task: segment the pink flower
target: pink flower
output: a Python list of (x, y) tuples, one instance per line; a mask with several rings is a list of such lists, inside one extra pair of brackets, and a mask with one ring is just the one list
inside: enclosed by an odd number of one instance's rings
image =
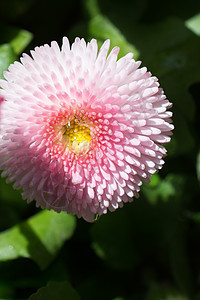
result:
[(108, 208), (112, 212), (137, 196), (143, 181), (148, 182), (151, 175), (161, 168), (164, 162), (162, 158), (166, 153), (166, 149), (160, 144), (169, 142), (173, 126), (170, 119), (172, 113), (167, 110), (170, 104), (159, 85), (157, 78), (152, 76), (145, 67), (139, 68), (141, 62), (137, 62), (132, 59), (133, 54), (129, 53), (117, 61), (119, 47), (114, 47), (108, 56), (109, 43), (107, 39), (98, 52), (97, 41), (93, 39), (88, 43), (83, 39), (76, 38), (70, 49), (68, 39), (64, 36), (61, 50), (56, 42), (36, 48), (31, 52), (32, 58), (24, 53), (21, 62), (16, 62), (9, 67), (9, 71), (3, 73), (6, 80), (0, 80), (2, 89), (1, 93), (6, 100), (2, 108), (0, 152), (0, 168), (4, 170), (1, 176), (8, 176), (7, 183), (15, 181), (14, 188), (23, 188), (23, 197), (30, 202), (36, 199), (36, 205), (59, 212), (63, 210), (83, 218), (88, 221), (93, 221), (96, 214), (101, 215), (106, 213)]
[(1, 119), (1, 107), (4, 100), (4, 99), (0, 94), (0, 121)]

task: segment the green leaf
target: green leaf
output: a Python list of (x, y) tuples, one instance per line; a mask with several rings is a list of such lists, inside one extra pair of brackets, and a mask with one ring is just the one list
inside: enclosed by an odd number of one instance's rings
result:
[(11, 47), (15, 55), (19, 55), (25, 49), (32, 39), (33, 35), (29, 31), (10, 26), (0, 24), (1, 31), (0, 36), (0, 44), (9, 44)]
[(65, 241), (71, 237), (75, 228), (75, 217), (64, 212), (62, 212), (59, 214), (53, 211), (45, 211), (45, 210), (41, 212), (30, 218), (26, 221), (11, 228), (5, 231), (0, 234), (0, 261), (5, 261), (18, 258), (19, 257), (25, 257), (33, 259), (40, 267), (42, 269), (46, 268), (51, 262), (58, 251), (62, 246)]
[(198, 35), (199, 37), (200, 35), (200, 13), (196, 15), (186, 21), (185, 24), (187, 27), (189, 29), (194, 33)]
[(18, 55), (23, 51), (30, 42), (32, 38), (32, 34), (28, 31), (15, 28), (1, 25), (1, 29), (2, 31), (0, 37), (0, 44), (1, 42), (0, 49), (0, 78), (4, 78), (3, 75), (3, 71), (7, 70), (10, 64), (12, 63), (16, 60)]
[[(174, 201), (175, 206), (174, 209), (183, 209), (181, 208), (186, 207), (191, 200), (192, 195), (194, 195), (196, 191), (195, 180), (195, 176), (187, 175), (180, 173), (169, 173), (166, 177), (162, 178), (158, 181), (157, 185), (153, 185), (144, 183), (141, 190), (142, 193), (150, 204), (154, 205), (158, 204), (161, 199), (163, 202)], [(190, 185), (193, 185), (193, 190), (191, 191)], [(151, 177), (153, 177), (158, 174), (156, 174)]]
[(103, 41), (107, 39), (111, 39), (111, 49), (115, 46), (119, 46), (120, 50), (119, 57), (123, 56), (130, 52), (134, 53), (134, 59), (138, 59), (139, 53), (138, 49), (128, 42), (124, 36), (117, 27), (114, 26), (109, 20), (109, 19), (100, 14), (94, 17), (89, 21), (89, 25), (88, 30), (89, 28), (89, 34), (91, 37), (99, 39)]
[(62, 300), (80, 300), (80, 298), (78, 294), (72, 286), (66, 281), (61, 282), (57, 282), (51, 281), (52, 282), (48, 282), (47, 286), (41, 288), (34, 294), (29, 297), (28, 300), (53, 300), (57, 299)]
[(16, 36), (10, 41), (10, 44), (13, 49), (15, 54), (17, 55), (21, 54), (21, 53), (27, 46), (31, 41), (32, 39), (32, 34), (29, 32), (25, 30), (19, 30), (16, 32)]
[(165, 178), (161, 180), (157, 174), (156, 174), (151, 177), (151, 181), (153, 181), (149, 184), (145, 184), (142, 186), (142, 190), (147, 199), (149, 203), (154, 204), (155, 204), (161, 199), (164, 201), (168, 201), (169, 199), (169, 197), (177, 195), (176, 194), (176, 188), (173, 184), (170, 179), (170, 175), (169, 175)]
[(150, 179), (150, 183), (147, 185), (151, 187), (156, 187), (160, 182), (160, 178), (158, 174), (153, 174), (155, 175), (152, 175)]
[(101, 13), (99, 8), (98, 1), (96, 0), (87, 0), (83, 2), (85, 3), (84, 4), (87, 11), (90, 16), (91, 17), (95, 17), (95, 16), (100, 14)]
[(15, 61), (17, 57), (13, 49), (10, 44), (2, 44), (4, 45), (0, 45), (0, 78), (4, 78), (3, 75), (3, 71), (7, 70), (9, 65)]

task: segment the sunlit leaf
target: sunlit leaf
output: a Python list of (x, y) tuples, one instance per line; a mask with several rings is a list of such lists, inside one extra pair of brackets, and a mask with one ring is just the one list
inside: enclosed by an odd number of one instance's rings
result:
[(152, 175), (150, 179), (150, 183), (148, 184), (150, 187), (154, 187), (158, 185), (160, 182), (160, 178), (158, 174), (153, 174), (155, 175)]
[(13, 49), (10, 44), (2, 44), (4, 45), (0, 45), (0, 78), (4, 78), (3, 75), (3, 71), (7, 70), (9, 65), (17, 59), (16, 54), (15, 54)]
[(15, 54), (19, 55), (25, 49), (32, 39), (32, 34), (29, 32), (25, 30), (18, 30), (15, 37), (10, 41), (10, 44), (13, 49), (15, 53)]
[(5, 231), (0, 234), (0, 261), (4, 261), (18, 258), (19, 257), (25, 257), (33, 259), (42, 269), (46, 268), (52, 260), (65, 241), (71, 237), (75, 228), (75, 217), (67, 214), (63, 212), (59, 214), (55, 212), (51, 211), (43, 211), (28, 219), (28, 220)]
[(10, 26), (3, 24), (0, 23), (0, 30), (1, 28), (0, 37), (0, 44), (9, 44), (11, 47), (15, 55), (19, 55), (25, 49), (32, 39), (33, 36), (32, 33), (26, 30), (11, 26)]
[(1, 43), (0, 48), (0, 78), (3, 78), (3, 71), (7, 70), (10, 64), (17, 60), (18, 56), (26, 47), (30, 42), (32, 38), (32, 34), (28, 31), (19, 29), (14, 27), (6, 26), (1, 25), (0, 42)]
[(200, 13), (197, 14), (186, 21), (185, 23), (188, 29), (192, 30), (191, 31), (199, 36), (200, 36)]

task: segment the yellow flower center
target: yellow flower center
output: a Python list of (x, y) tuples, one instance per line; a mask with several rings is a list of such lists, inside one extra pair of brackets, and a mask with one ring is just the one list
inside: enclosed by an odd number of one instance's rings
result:
[(74, 119), (64, 126), (65, 130), (63, 137), (68, 145), (69, 149), (72, 151), (76, 154), (84, 154), (88, 152), (91, 139), (90, 130), (90, 128), (85, 125), (76, 122), (75, 119)]

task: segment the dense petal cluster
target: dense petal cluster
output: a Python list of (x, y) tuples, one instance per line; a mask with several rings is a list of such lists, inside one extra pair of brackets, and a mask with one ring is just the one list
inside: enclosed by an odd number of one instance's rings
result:
[(173, 126), (170, 119), (172, 114), (168, 110), (170, 104), (159, 85), (157, 78), (152, 76), (145, 67), (139, 68), (141, 62), (134, 60), (131, 52), (117, 61), (119, 47), (113, 48), (109, 54), (109, 40), (105, 41), (98, 52), (97, 40), (92, 40), (86, 44), (85, 40), (77, 38), (70, 48), (68, 39), (64, 36), (61, 50), (56, 42), (36, 48), (31, 53), (32, 57), (24, 54), (20, 62), (16, 62), (10, 66), (8, 71), (4, 72), (5, 80), (0, 80), (1, 94), (6, 100), (2, 103), (1, 120), (0, 167), (3, 171), (1, 176), (6, 176), (8, 183), (15, 181), (14, 188), (23, 188), (23, 197), (30, 202), (35, 199), (37, 206), (58, 211), (63, 210), (83, 218), (89, 221), (93, 220), (96, 214), (101, 215), (106, 213), (108, 209), (113, 211), (138, 195), (142, 181), (148, 182), (151, 175), (161, 168), (166, 150), (161, 144), (169, 142)]
[(1, 104), (3, 103), (4, 99), (1, 95), (0, 98), (0, 120), (1, 118)]

